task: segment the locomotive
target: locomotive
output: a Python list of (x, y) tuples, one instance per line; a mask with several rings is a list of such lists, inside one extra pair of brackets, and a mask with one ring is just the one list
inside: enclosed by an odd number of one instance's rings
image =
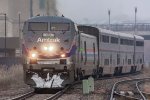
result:
[(23, 59), (24, 77), (25, 83), (33, 87), (42, 88), (63, 88), (67, 85), (70, 84), (76, 80), (79, 80), (87, 76), (100, 77), (106, 75), (119, 75), (129, 73), (133, 73), (142, 69), (144, 61), (144, 39), (140, 36), (129, 34), (115, 32), (91, 26), (79, 25), (75, 24), (72, 20), (64, 17), (54, 16), (36, 16), (38, 17), (33, 17), (25, 21), (23, 29), (23, 42), (22, 46), (23, 54)]

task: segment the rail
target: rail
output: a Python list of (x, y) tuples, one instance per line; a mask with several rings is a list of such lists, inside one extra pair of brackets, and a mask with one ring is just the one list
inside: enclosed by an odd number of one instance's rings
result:
[(143, 100), (146, 100), (146, 98), (143, 94), (139, 87), (139, 84), (144, 81), (140, 81), (136, 83), (136, 86), (139, 92), (143, 98)]
[(150, 80), (144, 80), (137, 82), (137, 84), (136, 85), (141, 94), (144, 98), (144, 100), (149, 100), (150, 97), (149, 98), (146, 96), (150, 96), (150, 94), (150, 93), (145, 92), (140, 89), (140, 85), (145, 82), (148, 81), (150, 81)]
[(30, 92), (24, 94), (13, 98), (10, 99), (12, 100), (23, 100), (32, 96), (35, 95), (34, 91), (30, 91)]
[(77, 84), (81, 83), (81, 81), (77, 81), (73, 82), (70, 86), (69, 84), (67, 87), (53, 95), (52, 96), (45, 99), (43, 100), (56, 100), (57, 99), (65, 93), (68, 89)]
[[(115, 91), (118, 85), (123, 83), (128, 82), (137, 81), (136, 84), (138, 83), (137, 82), (141, 81), (146, 79), (150, 79), (150, 78), (141, 78), (143, 79), (138, 78), (140, 79), (135, 79), (125, 80), (117, 82), (113, 85), (111, 93), (110, 100), (114, 100), (114, 96), (115, 94), (120, 96), (123, 97), (130, 99), (140, 100), (137, 98), (133, 98), (135, 97), (128, 96), (118, 93)], [(141, 96), (143, 100), (145, 100), (143, 94), (142, 96), (138, 88), (137, 89)], [(135, 86), (137, 87), (137, 85)]]

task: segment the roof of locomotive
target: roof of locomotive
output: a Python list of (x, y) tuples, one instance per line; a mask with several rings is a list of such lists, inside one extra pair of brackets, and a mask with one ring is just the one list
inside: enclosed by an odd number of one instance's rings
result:
[(35, 16), (37, 17), (33, 17), (27, 20), (27, 22), (64, 22), (67, 23), (65, 22), (70, 23), (70, 22), (74, 23), (72, 20), (64, 17), (56, 16)]

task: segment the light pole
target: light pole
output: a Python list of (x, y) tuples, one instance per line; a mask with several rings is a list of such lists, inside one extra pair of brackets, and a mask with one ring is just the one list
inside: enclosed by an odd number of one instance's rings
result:
[[(134, 30), (134, 36), (135, 34), (136, 36), (137, 29), (136, 25), (137, 27), (136, 23), (137, 25), (136, 19), (137, 21), (137, 8), (136, 6), (134, 10), (135, 12), (135, 17)], [(136, 43), (135, 36), (134, 37), (134, 49), (133, 62), (135, 68), (135, 59), (136, 61), (135, 57), (135, 53), (136, 49), (135, 51), (136, 47), (135, 49)]]
[(4, 15), (5, 24), (4, 22), (5, 28), (5, 35), (4, 42), (5, 40), (4, 44), (5, 56), (6, 58), (6, 39), (7, 33), (6, 35), (7, 28), (6, 24), (7, 25), (6, 21), (7, 19), (6, 13), (0, 13), (0, 15)]
[(19, 28), (18, 31), (20, 40), (21, 39), (21, 35), (20, 26), (21, 25), (20, 22), (20, 17), (21, 13), (19, 12), (18, 11), (18, 16), (19, 20), (18, 21)]
[(7, 18), (6, 17), (6, 13), (4, 14), (5, 18), (5, 58), (6, 56), (6, 39), (7, 33), (6, 35), (7, 28), (6, 30), (7, 25), (6, 27), (6, 22)]
[(108, 27), (110, 31), (110, 13), (111, 13), (109, 8), (108, 12), (109, 22), (108, 26), (109, 25)]
[(30, 0), (30, 17), (33, 17), (33, 0)]
[(136, 35), (137, 27), (136, 28), (137, 25), (137, 21), (136, 23), (137, 19), (137, 7), (135, 7), (135, 21), (134, 32)]
[(51, 1), (47, 0), (46, 4), (47, 3), (46, 13), (47, 11), (47, 16), (49, 16), (50, 15), (49, 10), (50, 10), (49, 3)]
[(20, 57), (21, 55), (22, 50), (21, 41), (21, 36), (22, 38), (21, 31), (21, 14), (22, 13), (18, 12), (18, 18), (19, 18), (18, 22), (19, 30), (18, 28), (19, 37), (19, 41), (20, 53)]

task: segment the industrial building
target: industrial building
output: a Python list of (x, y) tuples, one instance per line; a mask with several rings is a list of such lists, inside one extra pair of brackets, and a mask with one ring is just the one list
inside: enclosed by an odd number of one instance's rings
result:
[(0, 57), (7, 56), (7, 57), (12, 56), (19, 56), (21, 53), (20, 47), (21, 42), (20, 42), (22, 35), (22, 29), (24, 21), (29, 18), (35, 16), (52, 15), (57, 15), (56, 4), (56, 0), (1, 0), (0, 7)]

